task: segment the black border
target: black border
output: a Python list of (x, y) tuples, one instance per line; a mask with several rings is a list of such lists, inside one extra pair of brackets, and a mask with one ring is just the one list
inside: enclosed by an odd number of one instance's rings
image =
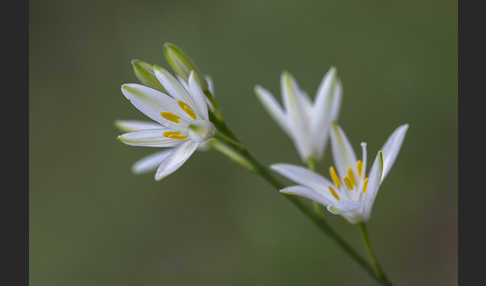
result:
[(8, 160), (1, 160), (3, 168), (1, 185), (0, 213), (2, 246), (1, 257), (3, 264), (0, 281), (0, 285), (28, 285), (29, 275), (28, 263), (29, 253), (29, 238), (28, 234), (29, 216), (29, 170), (28, 165), (29, 143), (28, 139), (29, 127), (29, 114), (28, 95), (29, 89), (28, 72), (29, 4), (28, 0), (22, 1), (12, 1), (3, 3), (4, 12), (0, 21), (2, 29), (2, 61), (3, 65), (2, 90), (2, 136), (2, 158)]
[(458, 0), (458, 140), (458, 198), (459, 220), (458, 230), (459, 234), (458, 257), (459, 285), (483, 285), (485, 269), (484, 264), (486, 237), (484, 229), (486, 213), (486, 189), (483, 185), (483, 181), (486, 177), (486, 157), (484, 153), (486, 146), (485, 134), (486, 114), (486, 106), (482, 100), (486, 98), (485, 91), (486, 75), (485, 71), (486, 65), (485, 54), (486, 50), (485, 37), (484, 9), (481, 9), (481, 1), (468, 1)]

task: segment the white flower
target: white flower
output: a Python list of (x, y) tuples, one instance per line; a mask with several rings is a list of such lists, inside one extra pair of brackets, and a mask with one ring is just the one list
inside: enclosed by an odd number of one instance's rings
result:
[(331, 166), (329, 170), (331, 181), (303, 167), (287, 164), (275, 164), (270, 167), (274, 170), (299, 184), (299, 185), (283, 188), (280, 192), (298, 195), (316, 201), (325, 206), (331, 213), (341, 215), (352, 223), (358, 223), (369, 219), (372, 207), (379, 188), (392, 166), (401, 147), (406, 132), (408, 128), (408, 124), (398, 127), (389, 137), (377, 155), (367, 177), (365, 176), (367, 161), (366, 143), (361, 143), (362, 151), (362, 160), (358, 160), (346, 136), (340, 127), (333, 123), (331, 134), (332, 150), (337, 171)]
[(331, 122), (337, 119), (341, 100), (342, 88), (340, 81), (337, 77), (335, 68), (331, 67), (322, 80), (316, 95), (314, 102), (312, 102), (308, 95), (299, 88), (295, 79), (287, 72), (283, 72), (281, 76), (281, 87), (283, 100), (284, 110), (281, 107), (271, 94), (271, 93), (260, 86), (255, 86), (255, 93), (265, 108), (280, 126), (292, 139), (302, 160), (306, 162), (320, 159), (324, 152), (327, 142), (329, 130)]
[(157, 169), (155, 179), (160, 180), (177, 170), (193, 153), (198, 147), (203, 148), (205, 142), (213, 136), (215, 129), (208, 117), (208, 109), (206, 98), (194, 77), (194, 72), (191, 73), (187, 82), (178, 80), (162, 67), (153, 66), (153, 71), (157, 79), (169, 95), (149, 87), (138, 84), (123, 84), (121, 88), (123, 94), (136, 108), (155, 122), (131, 121), (117, 121), (117, 126), (124, 131), (132, 131), (118, 136), (119, 140), (128, 145), (137, 146), (160, 147), (166, 147), (170, 148), (144, 158), (135, 163), (132, 169), (136, 174)]

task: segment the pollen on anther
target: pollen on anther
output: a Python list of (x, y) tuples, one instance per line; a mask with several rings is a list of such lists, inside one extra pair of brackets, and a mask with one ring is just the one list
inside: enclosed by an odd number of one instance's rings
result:
[(343, 179), (344, 184), (345, 184), (348, 189), (348, 190), (352, 190), (353, 189), (353, 185), (350, 180), (346, 175)]
[(360, 160), (358, 160), (356, 164), (356, 168), (358, 172), (358, 176), (361, 177), (362, 177), (362, 161)]
[(179, 123), (179, 121), (180, 117), (178, 115), (168, 112), (162, 112), (160, 113), (163, 118), (170, 121), (177, 123)]
[(363, 182), (362, 193), (365, 193), (366, 191), (367, 184), (368, 182), (368, 178), (365, 177), (364, 181)]
[(332, 186), (328, 186), (329, 189), (332, 195), (338, 200), (340, 200), (340, 198), (336, 191)]
[(168, 138), (175, 139), (184, 139), (188, 137), (187, 135), (182, 135), (181, 136), (180, 131), (164, 131), (163, 134), (163, 136)]
[(341, 182), (335, 171), (333, 167), (331, 166), (329, 169), (330, 175), (333, 182), (335, 186), (339, 187), (341, 184)]
[(354, 173), (351, 168), (347, 168), (347, 177), (348, 177), (350, 181), (353, 186), (357, 185), (356, 179)]
[(195, 120), (196, 118), (195, 112), (194, 111), (189, 105), (184, 102), (180, 100), (177, 101), (177, 102), (180, 108), (188, 114), (191, 118)]

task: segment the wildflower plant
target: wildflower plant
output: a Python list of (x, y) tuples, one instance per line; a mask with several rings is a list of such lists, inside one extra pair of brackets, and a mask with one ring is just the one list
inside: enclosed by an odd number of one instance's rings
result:
[[(348, 139), (337, 123), (342, 94), (342, 85), (334, 66), (324, 75), (314, 101), (303, 91), (289, 72), (283, 72), (281, 76), (281, 87), (284, 109), (280, 106), (270, 92), (258, 85), (254, 87), (256, 95), (270, 115), (289, 136), (293, 142), (302, 161), (308, 168), (284, 163), (274, 164), (269, 168), (254, 157), (230, 129), (215, 99), (213, 82), (209, 76), (204, 76), (187, 55), (175, 45), (166, 42), (164, 46), (164, 55), (174, 74), (162, 67), (139, 60), (132, 60), (132, 68), (139, 83), (129, 83), (121, 85), (121, 93), (135, 108), (153, 121), (119, 120), (114, 123), (123, 133), (116, 138), (128, 145), (158, 148), (162, 149), (136, 162), (131, 169), (136, 174), (155, 170), (155, 180), (161, 180), (180, 168), (196, 150), (216, 150), (267, 181), (275, 190), (279, 191), (339, 247), (375, 279), (380, 285), (391, 285), (372, 250), (365, 223), (370, 217), (371, 209), (381, 183), (388, 173), (398, 154), (408, 128), (407, 124), (398, 127), (389, 137), (374, 159), (370, 172), (366, 174), (367, 162), (366, 143), (362, 143), (362, 158), (358, 161)], [(323, 212), (316, 212), (316, 205), (323, 206), (331, 213), (343, 216), (348, 222), (358, 225), (370, 260), (369, 263), (327, 223)], [(335, 167), (330, 167), (329, 180), (315, 172), (315, 165), (323, 156), (330, 136)], [(287, 186), (279, 181), (272, 171), (277, 172), (298, 184), (293, 186)], [(299, 197), (310, 199), (315, 206), (311, 206)]]

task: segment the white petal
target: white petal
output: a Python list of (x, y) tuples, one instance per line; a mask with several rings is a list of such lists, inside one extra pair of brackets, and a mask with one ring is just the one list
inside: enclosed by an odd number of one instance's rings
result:
[[(158, 66), (154, 66), (154, 72), (157, 78), (161, 83), (162, 85), (174, 99), (179, 100), (189, 105), (192, 109), (198, 110), (195, 102), (187, 90), (182, 86), (178, 80), (174, 77), (166, 70)], [(186, 117), (188, 115), (183, 112)]]
[(188, 82), (189, 90), (193, 99), (195, 103), (196, 112), (202, 117), (202, 119), (208, 120), (208, 111), (207, 104), (205, 100), (205, 96), (206, 97), (194, 77), (194, 71), (191, 71), (190, 73)]
[(331, 120), (336, 121), (338, 117), (339, 114), (342, 97), (342, 84), (338, 77), (336, 84), (335, 91), (335, 93), (333, 103), (331, 109)]
[(205, 75), (205, 79), (208, 85), (208, 89), (213, 97), (215, 97), (214, 84), (212, 79), (209, 75)]
[(127, 132), (149, 129), (156, 129), (164, 127), (157, 123), (145, 121), (131, 120), (117, 120), (114, 125), (122, 131)]
[(189, 90), (189, 88), (188, 84), (183, 78), (178, 75), (176, 75), (176, 77), (181, 85), (185, 88), (183, 89)]
[(392, 167), (402, 145), (406, 132), (408, 128), (408, 124), (404, 124), (397, 128), (395, 130), (389, 137), (386, 142), (381, 149), (383, 153), (383, 165), (384, 163), (383, 171), (383, 175), (381, 180), (383, 181)]
[(288, 120), (294, 136), (294, 141), (300, 155), (303, 160), (307, 160), (312, 153), (311, 145), (309, 134), (310, 122), (307, 121), (307, 116), (305, 113), (305, 109), (302, 102), (302, 96), (299, 88), (295, 80), (287, 71), (281, 74), (281, 86), (284, 105), (288, 116)]
[[(172, 147), (180, 144), (189, 139), (176, 139), (164, 137), (163, 134), (165, 131), (169, 131), (171, 129), (158, 129), (142, 130), (125, 133), (117, 137), (120, 141), (128, 145), (135, 146), (158, 147)], [(181, 135), (187, 135), (182, 133), (181, 133)]]
[(169, 149), (170, 150), (166, 150), (152, 154), (143, 158), (136, 162), (135, 163), (132, 167), (132, 171), (137, 174), (145, 173), (154, 170), (159, 166), (161, 162), (169, 156), (173, 150)]
[[(122, 84), (121, 90), (125, 97), (140, 111), (150, 118), (159, 123), (170, 128), (176, 128), (187, 127), (188, 123), (187, 117), (177, 105), (177, 103), (169, 96), (159, 91), (139, 84)], [(180, 117), (179, 123), (167, 120), (161, 116), (161, 112), (172, 112)]]
[(255, 92), (258, 98), (264, 107), (271, 116), (288, 135), (292, 137), (292, 135), (287, 118), (284, 112), (280, 106), (271, 93), (262, 87), (257, 85), (255, 88)]
[(313, 139), (313, 145), (316, 146), (318, 157), (320, 158), (324, 152), (327, 142), (329, 134), (330, 123), (335, 120), (337, 116), (340, 103), (341, 89), (337, 81), (335, 69), (332, 68), (324, 77), (318, 91), (315, 104), (313, 108), (312, 125), (311, 124)]
[(357, 161), (356, 156), (352, 147), (343, 130), (336, 124), (332, 123), (331, 134), (332, 151), (333, 155), (335, 164), (341, 177), (347, 176), (346, 169), (350, 168), (355, 171), (355, 165)]
[(318, 192), (313, 189), (306, 187), (298, 185), (297, 186), (293, 186), (287, 187), (281, 190), (280, 191), (280, 192), (290, 194), (298, 195), (309, 199), (317, 202), (325, 206), (327, 206), (331, 203), (328, 198), (327, 198), (321, 194), (323, 193)]
[[(362, 205), (358, 202), (354, 201), (338, 201), (334, 203), (333, 202), (333, 207), (339, 211), (339, 215), (340, 214), (348, 212), (357, 212), (361, 206)], [(336, 213), (335, 210), (334, 213)]]
[(155, 180), (161, 180), (175, 171), (187, 161), (197, 148), (199, 144), (195, 142), (191, 141), (187, 141), (176, 148), (173, 151), (161, 164), (157, 170), (155, 176)]
[(368, 183), (366, 189), (363, 200), (364, 206), (364, 215), (366, 219), (368, 219), (374, 202), (376, 196), (381, 183), (383, 171), (383, 152), (379, 151), (372, 166), (368, 179)]
[(282, 175), (294, 181), (299, 184), (313, 189), (319, 191), (328, 195), (328, 186), (332, 184), (325, 178), (316, 173), (315, 173), (308, 169), (296, 165), (286, 164), (272, 164), (271, 168)]

